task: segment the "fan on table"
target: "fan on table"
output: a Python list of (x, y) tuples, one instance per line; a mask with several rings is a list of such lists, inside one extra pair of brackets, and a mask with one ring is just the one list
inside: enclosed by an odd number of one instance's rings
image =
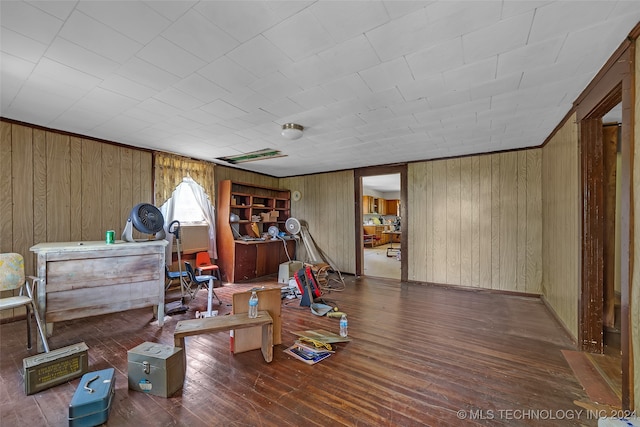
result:
[(271, 236), (271, 240), (277, 240), (277, 237), (280, 231), (277, 226), (276, 226), (273, 225), (268, 228), (268, 235)]
[(148, 203), (140, 203), (133, 207), (128, 218), (122, 234), (122, 240), (129, 242), (137, 242), (133, 237), (133, 228), (144, 234), (150, 235), (154, 235), (154, 240), (160, 240), (165, 238), (164, 223), (164, 217), (158, 208)]

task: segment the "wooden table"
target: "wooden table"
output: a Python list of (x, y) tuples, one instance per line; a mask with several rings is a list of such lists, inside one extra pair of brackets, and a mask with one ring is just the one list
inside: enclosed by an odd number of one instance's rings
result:
[(168, 243), (165, 239), (155, 241), (133, 242), (117, 241), (113, 244), (107, 244), (103, 241), (42, 243), (29, 248), (37, 255), (37, 275), (45, 286), (38, 286), (37, 304), (40, 315), (47, 324), (48, 335), (52, 335), (54, 322), (74, 319), (144, 307), (153, 306), (160, 327), (164, 323), (164, 301), (165, 247)]

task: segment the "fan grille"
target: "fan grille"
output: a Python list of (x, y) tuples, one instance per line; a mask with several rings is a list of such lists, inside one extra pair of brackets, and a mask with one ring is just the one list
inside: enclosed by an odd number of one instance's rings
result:
[(162, 230), (164, 223), (164, 219), (160, 211), (154, 206), (150, 204), (140, 204), (135, 207), (134, 208), (132, 213), (134, 225), (141, 233), (154, 234)]

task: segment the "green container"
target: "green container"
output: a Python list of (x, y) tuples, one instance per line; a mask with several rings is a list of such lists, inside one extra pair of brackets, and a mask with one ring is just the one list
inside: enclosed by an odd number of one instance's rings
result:
[(182, 388), (184, 379), (184, 361), (182, 348), (156, 343), (146, 342), (128, 351), (128, 383), (129, 389), (163, 397), (169, 397)]

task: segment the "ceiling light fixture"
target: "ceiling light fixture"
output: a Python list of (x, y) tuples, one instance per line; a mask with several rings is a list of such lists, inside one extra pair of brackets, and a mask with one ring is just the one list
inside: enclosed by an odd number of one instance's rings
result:
[(292, 140), (299, 139), (303, 134), (304, 126), (292, 123), (286, 123), (282, 125), (282, 130), (281, 134), (286, 138)]

